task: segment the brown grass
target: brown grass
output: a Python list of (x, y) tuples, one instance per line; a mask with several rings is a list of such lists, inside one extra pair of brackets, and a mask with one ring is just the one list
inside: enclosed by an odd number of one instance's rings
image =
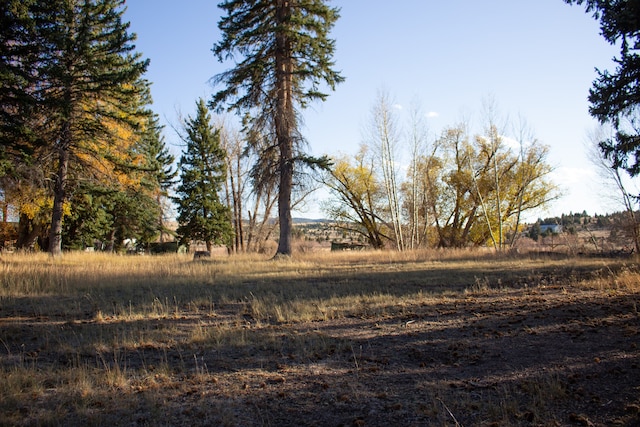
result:
[(561, 425), (579, 423), (632, 425), (639, 415), (638, 368), (640, 271), (632, 260), (501, 255), (470, 251), (418, 251), (414, 252), (375, 252), (307, 253), (276, 261), (260, 256), (237, 256), (199, 262), (180, 255), (150, 257), (71, 253), (57, 260), (44, 255), (3, 254), (0, 263), (0, 425), (395, 425), (402, 420), (408, 425)]

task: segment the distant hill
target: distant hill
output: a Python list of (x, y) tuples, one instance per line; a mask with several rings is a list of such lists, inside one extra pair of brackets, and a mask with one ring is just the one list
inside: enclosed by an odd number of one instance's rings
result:
[(306, 224), (313, 223), (315, 224), (330, 223), (334, 221), (327, 219), (320, 219), (300, 218), (293, 218), (293, 223), (296, 224)]

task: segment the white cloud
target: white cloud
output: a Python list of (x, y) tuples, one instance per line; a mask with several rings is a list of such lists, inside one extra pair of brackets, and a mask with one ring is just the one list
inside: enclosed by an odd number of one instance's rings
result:
[(403, 109), (403, 106), (400, 104), (394, 104), (393, 107), (394, 109), (401, 110)]
[(520, 145), (518, 141), (512, 138), (505, 136), (501, 135), (502, 140), (505, 145), (511, 149), (514, 150), (518, 150), (520, 149)]
[(439, 113), (434, 111), (429, 111), (431, 112), (426, 113), (426, 117), (429, 118), (435, 118), (439, 117)]
[(574, 184), (581, 184), (581, 187), (588, 187), (590, 180), (592, 180), (596, 177), (595, 170), (592, 168), (564, 167), (558, 167), (551, 175), (555, 182), (561, 185)]

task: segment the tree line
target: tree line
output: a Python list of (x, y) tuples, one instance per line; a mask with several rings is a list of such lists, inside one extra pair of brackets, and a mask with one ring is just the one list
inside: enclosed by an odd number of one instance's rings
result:
[[(7, 0), (1, 3), (0, 87), (0, 191), (5, 235), (10, 207), (15, 209), (20, 222), (15, 233), (20, 248), (38, 246), (58, 256), (64, 249), (82, 248), (102, 241), (106, 250), (117, 250), (133, 239), (143, 246), (166, 237), (170, 202), (175, 204), (178, 222), (177, 239), (186, 244), (196, 241), (227, 246), (232, 251), (261, 250), (269, 239), (277, 241), (276, 255), (291, 255), (292, 209), (321, 183), (334, 195), (324, 209), (344, 229), (359, 232), (374, 248), (389, 247), (401, 250), (423, 246), (454, 247), (489, 244), (499, 250), (512, 244), (525, 212), (541, 206), (558, 195), (549, 177), (548, 148), (536, 140), (524, 123), (506, 124), (489, 105), (481, 129), (471, 130), (465, 121), (446, 128), (437, 138), (428, 138), (418, 108), (405, 128), (399, 124), (387, 94), (381, 94), (372, 109), (370, 125), (356, 156), (313, 157), (307, 154), (300, 126), (303, 110), (313, 102), (324, 100), (344, 79), (332, 60), (336, 42), (328, 36), (340, 13), (323, 0), (225, 0), (219, 6), (225, 14), (218, 23), (222, 36), (211, 49), (220, 63), (233, 59), (234, 66), (212, 78), (219, 90), (208, 100), (197, 100), (195, 116), (184, 120), (180, 134), (186, 146), (177, 164), (165, 144), (163, 130), (151, 108), (150, 83), (144, 78), (149, 62), (134, 47), (135, 36), (123, 20), (124, 0)], [(602, 154), (616, 168), (637, 176), (637, 123), (638, 17), (635, 1), (566, 1), (582, 4), (602, 22), (603, 35), (612, 43), (622, 41), (617, 75), (602, 71), (591, 92), (592, 115), (615, 129), (612, 138), (599, 142)], [(240, 121), (239, 130), (220, 116), (211, 113), (234, 112)]]
[(151, 100), (148, 81), (143, 78), (149, 62), (135, 51), (133, 35), (128, 32), (128, 23), (122, 22), (123, 0), (85, 1), (55, 0), (49, 1), (9, 0), (2, 2), (1, 72), (0, 136), (3, 142), (0, 154), (0, 188), (2, 192), (5, 222), (8, 206), (16, 207), (19, 220), (17, 238), (19, 247), (32, 247), (36, 244), (58, 256), (63, 249), (84, 246), (89, 236), (102, 239), (109, 248), (115, 248), (128, 238), (147, 240), (162, 230), (162, 203), (175, 173), (172, 164), (174, 160), (165, 146), (157, 118), (150, 109)]
[[(526, 212), (540, 207), (558, 196), (557, 188), (550, 180), (551, 166), (547, 163), (548, 147), (538, 141), (523, 120), (515, 127), (497, 117), (495, 103), (489, 100), (485, 109), (486, 124), (473, 135), (466, 120), (445, 128), (437, 138), (429, 138), (424, 115), (417, 107), (411, 112), (409, 121), (403, 129), (387, 93), (381, 93), (373, 107), (364, 141), (355, 157), (343, 156), (336, 159), (333, 167), (323, 179), (335, 197), (325, 207), (326, 212), (343, 229), (361, 234), (374, 249), (389, 245), (399, 250), (423, 247), (464, 247), (472, 245), (490, 245), (499, 250), (512, 245)], [(406, 172), (400, 173), (405, 158)]]

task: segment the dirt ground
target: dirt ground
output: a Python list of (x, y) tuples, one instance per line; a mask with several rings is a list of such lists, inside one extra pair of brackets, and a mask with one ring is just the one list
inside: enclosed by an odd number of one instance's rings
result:
[[(64, 330), (62, 337), (78, 337), (78, 343), (108, 331), (125, 334), (124, 327), (89, 318), (67, 318), (53, 314), (21, 312), (16, 302), (0, 306), (0, 329), (4, 351), (0, 358), (5, 373), (13, 373), (12, 365), (33, 366), (33, 376), (43, 375), (43, 383), (27, 400), (0, 402), (0, 425), (97, 425), (358, 426), (640, 426), (640, 287), (602, 290), (581, 286), (574, 272), (559, 272), (555, 279), (531, 285), (520, 280), (495, 286), (489, 283), (474, 290), (421, 299), (388, 308), (382, 313), (289, 324), (256, 322), (243, 308), (232, 303), (217, 307), (215, 317), (205, 313), (188, 313), (176, 318), (145, 320), (144, 331), (167, 331), (171, 336), (162, 347), (152, 339), (131, 349), (92, 350), (87, 346), (73, 350), (71, 338), (43, 343), (43, 337), (54, 337), (52, 330)], [(68, 388), (45, 375), (52, 366), (59, 371), (69, 368), (102, 369), (115, 377), (111, 387)], [(203, 339), (182, 346), (179, 333), (196, 325), (203, 330)], [(221, 324), (236, 324), (224, 337), (206, 331)]]

